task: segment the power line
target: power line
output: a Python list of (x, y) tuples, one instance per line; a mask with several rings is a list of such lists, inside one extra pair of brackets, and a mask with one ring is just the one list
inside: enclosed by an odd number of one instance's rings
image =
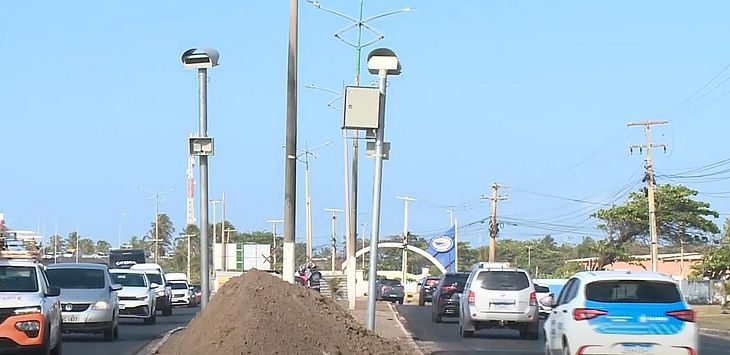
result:
[[(674, 107), (672, 111), (677, 111), (681, 107), (690, 101), (694, 97), (706, 88), (713, 82), (729, 68), (730, 68), (730, 64), (728, 64), (720, 71), (716, 74), (707, 82), (702, 86), (681, 102)], [(720, 85), (727, 81), (728, 81), (729, 77), (728, 79), (724, 80)], [(694, 101), (696, 101), (702, 98), (701, 97)], [(711, 89), (708, 93), (713, 91)]]

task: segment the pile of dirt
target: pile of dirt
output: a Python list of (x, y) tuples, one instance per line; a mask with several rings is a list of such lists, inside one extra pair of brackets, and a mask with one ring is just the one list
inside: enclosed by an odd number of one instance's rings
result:
[(162, 354), (196, 355), (201, 354), (315, 354), (319, 355), (352, 354), (398, 354), (406, 352), (401, 345), (379, 337), (363, 328), (347, 311), (330, 299), (303, 287), (290, 284), (264, 272), (252, 270), (239, 277), (230, 279), (218, 292), (204, 310), (193, 319), (185, 330), (179, 333), (158, 352)]

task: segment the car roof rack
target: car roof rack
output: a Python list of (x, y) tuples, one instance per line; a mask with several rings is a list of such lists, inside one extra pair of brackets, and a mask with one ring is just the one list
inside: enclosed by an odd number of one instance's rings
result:
[(0, 253), (0, 260), (4, 259), (9, 260), (7, 259), (14, 260), (29, 260), (37, 262), (41, 262), (40, 253), (37, 251), (28, 251), (30, 250), (22, 251), (16, 251), (2, 250)]
[(510, 268), (510, 263), (508, 262), (478, 262), (478, 263), (474, 265), (474, 268), (484, 269), (491, 268)]

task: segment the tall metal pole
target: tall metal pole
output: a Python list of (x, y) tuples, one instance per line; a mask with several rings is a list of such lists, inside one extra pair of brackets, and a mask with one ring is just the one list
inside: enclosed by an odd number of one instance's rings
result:
[(76, 231), (76, 256), (75, 254), (76, 258), (75, 259), (76, 263), (79, 263), (79, 259), (80, 251), (79, 247), (80, 245), (80, 241), (79, 230), (77, 226)]
[(191, 237), (195, 235), (192, 234), (182, 234), (181, 236), (186, 238), (187, 246), (187, 258), (186, 273), (188, 281), (191, 282), (192, 273), (191, 266), (192, 249), (191, 248)]
[(298, 0), (290, 0), (290, 13), (288, 55), (287, 86), (287, 108), (286, 131), (285, 176), (284, 219), (283, 272), (283, 280), (294, 283), (295, 261), (295, 227), (296, 187), (296, 166), (297, 124), (297, 63), (298, 41)]
[(454, 269), (457, 273), (459, 271), (458, 266), (458, 243), (459, 239), (458, 238), (458, 220), (454, 218), (454, 229), (455, 227), (454, 236), (454, 241), (455, 247), (454, 245), (455, 250), (454, 257), (455, 257), (454, 262)]
[(213, 205), (212, 218), (213, 223), (212, 228), (213, 235), (212, 236), (213, 244), (214, 246), (217, 242), (217, 211), (216, 204), (220, 203), (223, 200), (212, 200), (209, 202)]
[(273, 262), (271, 266), (272, 270), (275, 270), (276, 260), (277, 262), (276, 253), (277, 243), (276, 239), (277, 235), (277, 227), (276, 227), (278, 223), (282, 223), (285, 221), (278, 219), (272, 219), (265, 222), (273, 224), (272, 225), (273, 236), (272, 237), (272, 246), (271, 250), (273, 261), (272, 259)]
[(343, 141), (343, 151), (344, 163), (343, 167), (344, 173), (345, 220), (346, 262), (346, 278), (348, 301), (348, 309), (354, 310), (356, 303), (356, 288), (355, 274), (356, 262), (355, 258), (356, 240), (356, 224), (352, 220), (353, 210), (351, 206), (350, 179), (348, 166), (349, 162), (348, 155), (348, 130), (342, 129)]
[[(365, 249), (366, 245), (365, 243), (366, 235), (366, 228), (367, 224), (366, 223), (362, 223), (361, 225), (362, 229), (362, 233), (361, 237), (362, 243), (362, 249)], [(363, 254), (362, 259), (362, 268), (364, 271), (366, 266), (365, 259), (365, 254)]]
[(226, 248), (227, 250), (227, 235), (226, 230), (228, 229), (226, 226), (226, 208), (225, 192), (222, 193), (222, 215), (221, 228), (223, 232), (221, 236), (221, 271), (227, 271)]
[(404, 217), (403, 236), (402, 267), (402, 282), (405, 284), (407, 281), (406, 277), (407, 273), (407, 257), (408, 235), (408, 203), (411, 201), (417, 201), (417, 199), (406, 196), (396, 196), (396, 198), (404, 201)]
[(375, 299), (377, 271), (378, 248), (382, 181), (383, 149), (386, 93), (387, 83), (387, 70), (381, 68), (379, 71), (380, 110), (379, 127), (376, 131), (374, 180), (373, 189), (373, 208), (371, 226), (370, 260), (369, 273), (368, 301), (367, 320), (367, 329), (373, 331), (375, 327), (375, 310), (376, 304)]
[[(210, 267), (208, 229), (209, 224), (208, 215), (208, 156), (204, 155), (199, 155), (200, 195), (200, 247), (201, 291), (202, 295), (201, 304), (201, 308), (206, 307), (210, 296)], [(199, 137), (207, 137), (207, 68), (198, 68), (198, 75), (199, 99)]]
[(159, 190), (157, 190), (155, 196), (155, 238), (154, 243), (155, 259), (154, 257), (155, 263), (158, 263), (159, 252), (158, 252), (159, 230)]
[(311, 200), (310, 192), (309, 173), (309, 152), (307, 149), (305, 152), (305, 197), (306, 239), (306, 254), (308, 261), (313, 257), (312, 246), (312, 223)]
[(336, 252), (337, 248), (336, 227), (336, 218), (337, 218), (336, 214), (339, 212), (343, 212), (347, 213), (348, 212), (338, 209), (332, 209), (328, 208), (324, 210), (332, 213), (331, 220), (331, 233), (332, 239), (331, 262), (331, 271), (334, 272), (336, 267)]

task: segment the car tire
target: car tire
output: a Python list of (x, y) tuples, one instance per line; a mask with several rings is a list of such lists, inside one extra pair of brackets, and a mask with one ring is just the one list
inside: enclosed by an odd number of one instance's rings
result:
[(572, 355), (572, 353), (570, 349), (568, 343), (567, 345), (567, 341), (564, 341), (562, 351), (562, 355)]
[(162, 315), (165, 316), (171, 316), (172, 314), (172, 306), (170, 303), (164, 310), (163, 308)]
[(144, 324), (151, 325), (156, 323), (156, 314), (151, 314), (153, 315), (148, 318), (145, 318), (144, 320)]
[(51, 349), (50, 354), (53, 355), (62, 355), (62, 348), (63, 342), (62, 337), (62, 333), (59, 326), (59, 330), (57, 336), (57, 343), (53, 349)]
[(404, 302), (404, 298), (399, 298), (397, 301), (398, 304), (403, 305)]
[(107, 329), (104, 330), (103, 335), (104, 341), (110, 342), (114, 340), (114, 327), (113, 325)]
[(528, 332), (527, 339), (532, 340), (538, 340), (539, 338), (539, 324), (540, 323), (536, 322), (533, 324), (528, 324), (528, 329), (527, 327)]
[(424, 306), (425, 304), (425, 297), (421, 295), (419, 295), (419, 306)]
[(432, 322), (436, 323), (440, 323), (442, 322), (442, 318), (440, 314), (437, 313), (439, 312), (432, 311)]

